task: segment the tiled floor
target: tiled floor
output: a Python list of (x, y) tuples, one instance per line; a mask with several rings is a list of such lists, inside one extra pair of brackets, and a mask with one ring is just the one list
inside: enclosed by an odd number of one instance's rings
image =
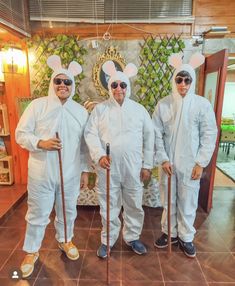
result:
[(220, 186), (226, 187), (230, 187), (235, 188), (235, 182), (234, 182), (217, 168), (216, 167), (215, 175), (214, 186), (217, 187), (222, 187)]
[[(155, 249), (153, 243), (160, 233), (160, 223), (161, 209), (157, 209), (145, 207), (145, 220), (142, 238), (148, 248), (148, 254), (144, 256), (139, 256), (133, 253), (120, 237), (113, 250), (110, 261), (110, 285), (121, 286), (195, 286), (235, 286), (235, 188), (226, 187), (215, 190), (214, 195), (214, 206), (209, 216), (199, 209), (195, 223), (197, 230), (195, 241), (197, 249), (197, 255), (195, 259), (189, 259), (174, 245), (171, 257), (167, 256), (166, 251)], [(57, 247), (54, 237), (55, 232), (52, 222), (48, 226), (40, 253), (40, 258), (32, 275), (29, 280), (14, 281), (10, 278), (14, 269), (18, 268), (24, 256), (22, 246), (25, 228), (24, 216), (26, 211), (26, 200), (24, 200), (0, 226), (0, 285), (6, 286), (11, 285), (43, 285), (47, 286), (56, 285), (69, 285), (89, 286), (106, 285), (106, 261), (97, 258), (96, 250), (100, 242), (100, 219), (98, 207), (79, 207), (75, 228), (75, 236), (74, 241), (80, 249), (80, 259), (76, 261), (69, 261)]]
[(217, 166), (222, 172), (228, 176), (235, 182), (235, 144), (230, 143), (229, 154), (227, 154), (227, 149), (220, 146), (218, 153), (217, 162)]
[(1, 223), (4, 216), (10, 210), (15, 208), (18, 204), (26, 195), (26, 185), (19, 185), (15, 184), (11, 186), (0, 186), (0, 223)]

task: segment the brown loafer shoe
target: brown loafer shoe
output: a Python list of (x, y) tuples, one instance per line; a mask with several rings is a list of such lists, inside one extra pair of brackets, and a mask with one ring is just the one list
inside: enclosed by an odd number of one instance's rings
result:
[(34, 271), (34, 267), (35, 263), (38, 259), (39, 257), (39, 253), (37, 252), (33, 253), (28, 253), (25, 257), (20, 267), (22, 273), (22, 277), (25, 278), (29, 277), (32, 273)]
[(63, 251), (70, 260), (77, 260), (79, 257), (79, 253), (77, 248), (72, 242), (71, 240), (70, 242), (64, 243), (63, 242), (58, 244), (59, 248)]

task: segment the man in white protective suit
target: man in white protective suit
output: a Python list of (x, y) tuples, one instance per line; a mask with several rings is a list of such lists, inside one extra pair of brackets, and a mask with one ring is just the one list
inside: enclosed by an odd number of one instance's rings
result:
[[(21, 265), (21, 270), (24, 277), (28, 277), (33, 272), (35, 263), (39, 256), (39, 252), (44, 235), (46, 226), (50, 222), (49, 217), (54, 205), (56, 214), (54, 222), (56, 233), (56, 238), (59, 247), (66, 255), (69, 259), (74, 260), (79, 259), (79, 253), (77, 248), (72, 242), (74, 223), (77, 213), (76, 206), (80, 188), (86, 188), (88, 180), (88, 173), (83, 171), (87, 171), (86, 158), (88, 154), (88, 148), (86, 153), (80, 148), (84, 130), (88, 117), (86, 109), (72, 99), (75, 92), (75, 85), (74, 76), (82, 72), (81, 66), (76, 62), (72, 61), (67, 69), (62, 68), (61, 61), (59, 56), (53, 55), (48, 58), (47, 63), (53, 70), (49, 87), (48, 96), (39, 98), (31, 102), (21, 117), (16, 130), (16, 140), (19, 145), (29, 151), (28, 172), (28, 210), (26, 216), (27, 226), (23, 249), (27, 253)], [(62, 204), (58, 150), (61, 150), (65, 199), (65, 208), (67, 227), (67, 243), (65, 243), (64, 224)], [(56, 138), (57, 131), (60, 139)]]
[(198, 201), (198, 197), (200, 184), (200, 180), (203, 170), (210, 162), (215, 146), (217, 134), (217, 130), (214, 112), (212, 107), (209, 101), (203, 97), (195, 94), (195, 88), (196, 78), (194, 69), (201, 65), (204, 61), (204, 56), (196, 52), (191, 58), (188, 64), (182, 64), (182, 54), (174, 54), (169, 59), (169, 64), (175, 68), (172, 80), (172, 94), (160, 100), (157, 105), (153, 115), (153, 122), (155, 133), (156, 162), (161, 165), (160, 188), (162, 203), (164, 207), (161, 221), (163, 235), (155, 241), (156, 248), (164, 248), (168, 246), (167, 241), (168, 234), (167, 227), (167, 177), (171, 176), (172, 195), (171, 200), (171, 244), (177, 244), (178, 243), (185, 254), (189, 257), (195, 257), (196, 253), (196, 249), (193, 242), (195, 232), (194, 223)]
[[(101, 245), (97, 251), (97, 256), (101, 258), (107, 258), (106, 206), (106, 169), (110, 168), (110, 247), (113, 247), (118, 238), (121, 226), (119, 218), (121, 208), (123, 205), (123, 218), (124, 222), (123, 233), (123, 237), (127, 245), (131, 246), (133, 251), (140, 255), (147, 252), (145, 245), (139, 239), (142, 230), (144, 218), (144, 212), (142, 208), (143, 182), (151, 177), (151, 169), (153, 165), (153, 151), (154, 137), (153, 128), (150, 116), (144, 107), (129, 98), (131, 91), (129, 77), (133, 76), (137, 74), (137, 67), (133, 64), (128, 64), (125, 68), (123, 72), (117, 71), (112, 61), (107, 61), (102, 67), (103, 71), (110, 76), (108, 86), (110, 98), (101, 103), (97, 104), (91, 114), (85, 129), (85, 139), (89, 149), (92, 160), (98, 167), (98, 196), (100, 207), (100, 212), (102, 220)], [(110, 143), (111, 159), (111, 163), (106, 156), (106, 143)]]

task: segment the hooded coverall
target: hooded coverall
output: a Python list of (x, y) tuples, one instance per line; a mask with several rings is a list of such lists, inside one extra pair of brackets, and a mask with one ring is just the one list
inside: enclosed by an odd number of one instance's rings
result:
[[(76, 206), (80, 188), (80, 179), (81, 171), (87, 169), (85, 158), (87, 154), (80, 151), (81, 141), (88, 116), (86, 109), (71, 99), (75, 92), (75, 84), (73, 75), (66, 69), (60, 69), (55, 71), (52, 75), (49, 88), (48, 96), (39, 98), (31, 102), (21, 117), (16, 130), (16, 140), (19, 145), (29, 151), (28, 170), (28, 210), (26, 216), (27, 226), (23, 250), (29, 253), (37, 252), (40, 248), (47, 224), (50, 222), (49, 217), (55, 203), (56, 216), (54, 222), (56, 233), (56, 238), (58, 242), (64, 242), (64, 222), (62, 208), (62, 202), (60, 186), (60, 179), (58, 151), (48, 151), (37, 148), (38, 140), (47, 140), (54, 137), (57, 131), (62, 143), (62, 147), (61, 151), (63, 171), (67, 228), (67, 242), (71, 241), (73, 234), (74, 223), (77, 213)], [(67, 101), (62, 105), (53, 88), (53, 80), (57, 74), (65, 74), (73, 81), (71, 94)]]
[[(149, 114), (143, 106), (128, 98), (130, 95), (130, 79), (121, 72), (117, 72), (117, 75), (111, 77), (109, 81), (109, 90), (110, 98), (102, 103), (97, 104), (91, 114), (85, 129), (85, 140), (88, 146), (92, 160), (97, 164), (102, 156), (106, 156), (106, 143), (110, 143), (111, 157), (110, 186), (110, 246), (112, 247), (118, 238), (121, 225), (119, 218), (121, 208), (123, 205), (123, 217), (124, 221), (123, 236), (124, 240), (128, 242), (139, 239), (143, 227), (144, 213), (142, 207), (143, 185), (140, 179), (141, 168), (151, 169), (153, 165), (153, 142), (154, 136), (152, 123)], [(107, 245), (106, 220), (106, 170), (98, 166), (98, 196), (103, 228), (101, 234), (101, 243)], [(121, 80), (127, 84), (127, 92), (123, 104), (120, 106), (117, 101), (113, 98), (110, 85), (114, 80)]]
[[(155, 133), (156, 163), (161, 164), (168, 161), (173, 165), (173, 174), (171, 177), (172, 194), (171, 211), (171, 237), (178, 237), (185, 242), (192, 242), (195, 234), (194, 222), (198, 203), (198, 198), (200, 183), (200, 179), (196, 180), (191, 179), (193, 167), (197, 164), (204, 168), (208, 165), (212, 156), (215, 146), (217, 130), (214, 112), (210, 102), (205, 98), (195, 94), (195, 84), (196, 78), (194, 69), (189, 64), (183, 64), (180, 68), (175, 70), (173, 77), (173, 90), (172, 94), (160, 100), (156, 107), (153, 117), (153, 122)], [(161, 170), (160, 181), (160, 190), (162, 201), (164, 208), (161, 221), (163, 233), (168, 234), (167, 229), (167, 176), (163, 170)], [(178, 93), (174, 79), (179, 72), (185, 70), (192, 76), (192, 82), (187, 94), (183, 97)]]

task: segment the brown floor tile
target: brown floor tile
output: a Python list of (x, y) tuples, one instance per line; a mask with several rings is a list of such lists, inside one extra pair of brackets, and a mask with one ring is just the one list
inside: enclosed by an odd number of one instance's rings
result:
[(35, 283), (34, 286), (53, 286), (51, 285), (58, 286), (76, 286), (77, 284), (77, 280), (66, 280), (54, 279), (54, 277), (50, 279), (42, 279), (38, 278)]
[(202, 270), (205, 275), (208, 282), (234, 282), (235, 280), (235, 260), (233, 256), (229, 253), (197, 253), (197, 258), (201, 266)]
[(150, 218), (152, 227), (150, 228), (155, 229), (161, 229), (161, 222), (162, 210), (161, 213), (158, 211), (155, 212), (157, 213), (151, 213)]
[(161, 274), (159, 262), (156, 252), (150, 253), (146, 255), (138, 255), (132, 252), (123, 252), (122, 255), (122, 280), (123, 280), (127, 282), (131, 281), (133, 283), (134, 281), (143, 282), (163, 281), (163, 278)]
[(99, 211), (99, 209), (96, 209), (94, 215), (92, 222), (91, 228), (94, 229), (100, 229), (102, 228), (101, 217)]
[(166, 281), (165, 286), (200, 286), (198, 285), (203, 286), (207, 286), (209, 285), (205, 282), (199, 282), (201, 283), (197, 282), (167, 282)]
[[(92, 279), (100, 281), (106, 281), (106, 266), (107, 264), (106, 259), (101, 259), (96, 256), (96, 252), (90, 251), (92, 252), (86, 252), (82, 267), (81, 272), (78, 278), (82, 280), (87, 279)], [(111, 256), (110, 257), (110, 281), (120, 281), (121, 277), (121, 253), (119, 252), (112, 252)]]
[(96, 251), (100, 245), (101, 243), (100, 236), (101, 230), (93, 229), (91, 229), (89, 233), (88, 241), (87, 246), (87, 250), (94, 250)]
[(120, 285), (125, 286), (165, 286), (164, 282), (153, 282), (147, 281), (149, 282), (144, 282), (132, 281), (134, 282), (129, 281), (125, 282), (125, 281)]
[(225, 283), (221, 282), (223, 283), (219, 282), (217, 283), (208, 283), (209, 286), (235, 286), (235, 282), (233, 283)]
[(55, 280), (76, 279), (77, 279), (80, 271), (84, 253), (80, 251), (80, 256), (78, 260), (73, 261), (67, 258), (65, 254), (60, 250), (50, 250), (49, 252), (48, 250), (48, 255), (45, 260), (43, 264), (43, 266), (39, 274), (38, 278), (45, 278)]
[(17, 208), (5, 221), (2, 225), (2, 226), (9, 227), (15, 227), (19, 228), (27, 226), (26, 225), (25, 217), (26, 213), (27, 210), (23, 209), (24, 208), (19, 209)]
[[(10, 273), (12, 273), (12, 269), (19, 269), (22, 262), (25, 256), (25, 254), (23, 251), (19, 250), (15, 250), (9, 259), (0, 272), (0, 277), (4, 278), (9, 277)], [(35, 268), (33, 273), (32, 274), (29, 278), (29, 279), (33, 279), (37, 277), (38, 274), (47, 255), (47, 251), (40, 251), (40, 255), (39, 259), (35, 264)]]
[(155, 207), (157, 208), (153, 207), (148, 207), (147, 206), (150, 217), (152, 215), (157, 215), (157, 213), (160, 217), (162, 214), (163, 208), (161, 207)]
[[(79, 280), (78, 285), (79, 286), (90, 286), (88, 285), (97, 286), (107, 286), (107, 282), (106, 280), (102, 281), (96, 280), (91, 280), (87, 279), (89, 280)], [(110, 281), (110, 282), (109, 286), (123, 286), (122, 282), (120, 281)]]
[(153, 228), (152, 221), (150, 215), (146, 214), (146, 210), (145, 213), (143, 228), (145, 230), (151, 230)]
[(183, 253), (174, 252), (173, 251), (170, 257), (165, 253), (158, 253), (159, 256), (163, 274), (165, 283), (166, 282), (171, 282), (169, 281), (180, 282), (197, 282), (200, 284), (201, 282), (205, 282), (205, 279), (196, 259), (191, 259), (186, 257)]
[(85, 253), (80, 251), (80, 256), (78, 260), (73, 261), (68, 259), (64, 253), (62, 251), (58, 250), (50, 250), (46, 259), (44, 262), (38, 278), (45, 278), (53, 280), (54, 280), (77, 279), (80, 271), (84, 254)]
[[(3, 265), (6, 261), (6, 260), (10, 255), (12, 251), (13, 250), (10, 249), (6, 250), (0, 250), (0, 271)], [(2, 285), (1, 283), (0, 285)]]
[(5, 249), (9, 249), (13, 250), (19, 242), (23, 238), (24, 234), (24, 229), (19, 228), (14, 228), (0, 227), (0, 250), (2, 249), (7, 250)]
[(31, 286), (31, 285), (33, 286), (35, 282), (35, 279), (21, 280), (16, 280), (18, 281), (8, 278), (0, 278), (0, 285), (5, 286)]
[(88, 230), (91, 226), (91, 225), (95, 211), (93, 207), (89, 206), (79, 206), (78, 209), (77, 213), (78, 213), (77, 217), (75, 221), (75, 228), (88, 228)]
[(211, 229), (209, 230), (198, 230), (195, 236), (195, 238), (194, 240), (197, 251), (198, 252), (228, 252), (228, 249), (225, 244), (221, 237), (215, 230)]

